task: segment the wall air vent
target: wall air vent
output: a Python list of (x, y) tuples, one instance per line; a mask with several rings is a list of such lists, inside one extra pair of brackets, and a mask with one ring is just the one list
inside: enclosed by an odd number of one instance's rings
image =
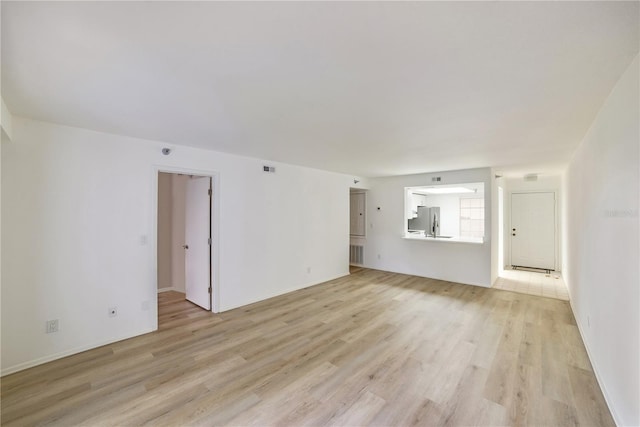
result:
[(533, 174), (528, 174), (524, 176), (524, 180), (527, 181), (537, 181), (538, 179), (538, 174), (532, 173)]
[(275, 167), (271, 166), (263, 166), (263, 170), (264, 172), (268, 172), (275, 173)]

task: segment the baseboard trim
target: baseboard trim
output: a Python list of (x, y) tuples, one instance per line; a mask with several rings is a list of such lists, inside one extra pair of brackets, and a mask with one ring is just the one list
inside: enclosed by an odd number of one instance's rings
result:
[(400, 274), (418, 277), (427, 278), (448, 282), (472, 286), (487, 288), (492, 288), (493, 285), (489, 277), (488, 284), (474, 283), (466, 281), (462, 281), (451, 278), (447, 278), (432, 276), (427, 276), (413, 272), (402, 271), (391, 269), (377, 267), (373, 267), (365, 265), (361, 266), (362, 267), (368, 269), (380, 271)]
[(272, 295), (258, 297), (257, 299), (251, 300), (247, 302), (243, 302), (241, 305), (228, 307), (220, 307), (220, 313), (242, 307), (259, 302), (283, 295), (303, 289), (317, 285), (351, 275), (347, 270), (346, 272), (331, 276), (327, 278), (318, 281), (308, 282), (295, 287), (290, 288)]
[(183, 293), (185, 292), (175, 287), (166, 287), (164, 288), (158, 288), (157, 293), (161, 293), (165, 292), (172, 291)]
[(609, 410), (616, 425), (620, 426), (624, 425), (622, 421), (617, 414), (614, 407), (611, 405), (612, 400), (609, 395), (596, 366), (590, 350), (589, 346), (577, 317), (574, 310), (571, 296), (569, 291), (569, 304), (577, 326), (588, 357), (595, 376)]
[(96, 342), (88, 345), (81, 346), (68, 350), (18, 364), (1, 370), (0, 377), (2, 377), (33, 367), (69, 356), (103, 346), (127, 339), (153, 332), (153, 329), (143, 330), (141, 333), (129, 334), (114, 338)]

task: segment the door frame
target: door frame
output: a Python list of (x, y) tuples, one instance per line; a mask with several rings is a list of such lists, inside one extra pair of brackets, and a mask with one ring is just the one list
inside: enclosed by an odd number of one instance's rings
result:
[(541, 189), (539, 190), (517, 190), (509, 191), (509, 200), (508, 204), (509, 208), (509, 213), (508, 218), (509, 226), (507, 227), (508, 233), (504, 233), (508, 236), (509, 248), (509, 256), (508, 265), (509, 267), (513, 265), (512, 256), (512, 241), (511, 237), (512, 223), (512, 198), (513, 194), (524, 194), (547, 193), (554, 193), (554, 271), (557, 272), (561, 272), (561, 266), (559, 263), (560, 244), (559, 221), (559, 203), (560, 203), (558, 190), (553, 189), (545, 190)]
[[(498, 276), (503, 272), (506, 266), (505, 247), (505, 195), (504, 187), (499, 183), (497, 187), (498, 205), (498, 213), (497, 211), (498, 220), (498, 273), (497, 271)], [(510, 260), (510, 253), (509, 258)]]
[[(220, 238), (220, 179), (218, 171), (212, 170), (197, 169), (166, 165), (154, 165), (152, 169), (152, 207), (151, 212), (153, 229), (151, 235), (152, 257), (153, 273), (152, 271), (153, 285), (157, 289), (157, 283), (158, 279), (157, 272), (158, 210), (158, 183), (159, 173), (194, 175), (210, 177), (212, 192), (210, 212), (211, 212), (211, 226), (212, 242), (210, 256), (212, 297), (211, 310), (214, 314), (220, 312), (220, 288), (219, 284), (220, 276), (219, 268)], [(157, 307), (157, 290), (155, 292), (155, 307)], [(157, 322), (154, 329), (157, 330)]]

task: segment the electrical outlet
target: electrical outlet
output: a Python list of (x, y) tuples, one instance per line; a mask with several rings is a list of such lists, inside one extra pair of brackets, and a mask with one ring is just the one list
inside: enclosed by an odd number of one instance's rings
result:
[(377, 259), (381, 259), (381, 255), (379, 254), (377, 254)]
[(117, 315), (117, 307), (111, 307), (108, 309), (108, 313), (109, 317), (116, 317)]
[(311, 272), (311, 267), (307, 267), (307, 273), (310, 274)]
[(53, 333), (58, 332), (59, 328), (59, 323), (58, 319), (52, 319), (54, 320), (50, 320), (46, 321), (46, 333)]

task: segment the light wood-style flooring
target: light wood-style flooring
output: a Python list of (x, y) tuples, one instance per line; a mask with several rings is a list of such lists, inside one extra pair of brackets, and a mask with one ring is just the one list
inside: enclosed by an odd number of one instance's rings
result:
[(1, 385), (2, 425), (116, 426), (141, 425), (165, 426), (202, 425), (304, 426), (308, 425), (445, 426), (471, 425), (614, 426), (593, 373), (567, 301), (558, 300), (360, 268), (349, 276), (220, 314), (211, 314), (183, 300), (183, 294), (165, 293), (159, 295), (160, 329), (156, 332), (105, 346), (4, 377)]

